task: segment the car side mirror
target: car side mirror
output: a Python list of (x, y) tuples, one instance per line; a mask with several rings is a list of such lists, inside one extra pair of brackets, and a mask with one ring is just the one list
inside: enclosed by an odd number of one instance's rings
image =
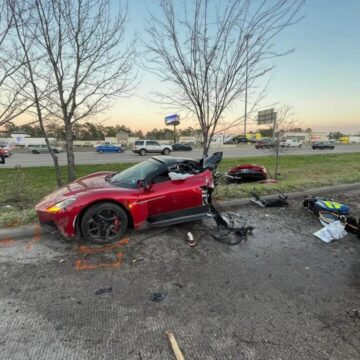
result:
[(139, 188), (143, 188), (145, 192), (146, 191), (150, 191), (152, 187), (152, 185), (151, 181), (150, 181), (146, 179), (142, 180), (139, 180), (138, 182), (138, 186)]

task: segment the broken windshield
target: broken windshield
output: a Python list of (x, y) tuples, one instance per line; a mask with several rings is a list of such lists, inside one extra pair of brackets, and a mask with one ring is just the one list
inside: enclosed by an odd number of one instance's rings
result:
[(161, 162), (152, 158), (142, 162), (127, 169), (115, 175), (108, 181), (113, 185), (120, 187), (127, 188), (137, 188), (139, 180), (151, 179), (155, 176), (160, 172), (164, 170), (164, 164)]

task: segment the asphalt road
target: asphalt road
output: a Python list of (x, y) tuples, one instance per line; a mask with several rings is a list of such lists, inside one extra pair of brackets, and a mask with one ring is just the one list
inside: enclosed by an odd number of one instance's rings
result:
[[(129, 151), (119, 154), (115, 153), (105, 154), (98, 154), (94, 151), (88, 152), (75, 152), (75, 160), (77, 164), (97, 164), (120, 163), (128, 163), (144, 161), (148, 156), (142, 157)], [(53, 162), (51, 156), (47, 154), (18, 153), (6, 160), (6, 165), (0, 165), (0, 170), (4, 168), (11, 168), (19, 165), (23, 167), (48, 166), (53, 166)], [(224, 158), (245, 157), (254, 157), (274, 154), (274, 150), (256, 150), (253, 145), (243, 145), (238, 147), (232, 147), (212, 148), (211, 151), (224, 151)], [(281, 150), (281, 155), (305, 155), (316, 154), (339, 153), (345, 153), (360, 152), (360, 144), (352, 144), (350, 145), (339, 145), (333, 150), (313, 150), (307, 147), (300, 149), (287, 149)], [(201, 149), (194, 149), (193, 151), (187, 152), (173, 152), (172, 155), (177, 156), (181, 156), (195, 158), (201, 158), (202, 154)], [(59, 163), (66, 166), (66, 152), (59, 154)]]
[[(81, 246), (54, 236), (36, 237), (17, 241), (9, 239), (0, 244), (0, 359), (21, 360), (25, 359), (48, 360), (76, 359), (83, 360), (170, 360), (174, 358), (165, 335), (166, 330), (173, 332), (186, 360), (233, 360), (324, 359), (360, 359), (360, 282), (359, 271), (360, 241), (351, 233), (341, 240), (326, 244), (314, 237), (313, 233), (322, 227), (316, 216), (303, 208), (300, 200), (291, 200), (289, 208), (260, 208), (253, 204), (232, 210), (240, 217), (240, 222), (255, 226), (254, 233), (238, 245), (230, 246), (214, 240), (211, 235), (217, 229), (211, 220), (128, 234), (128, 242), (117, 243), (110, 247)], [(359, 191), (327, 195), (349, 204), (354, 215), (360, 213)], [(194, 233), (197, 244), (193, 249), (185, 241), (187, 231)], [(163, 293), (163, 301), (153, 301), (153, 293)]]

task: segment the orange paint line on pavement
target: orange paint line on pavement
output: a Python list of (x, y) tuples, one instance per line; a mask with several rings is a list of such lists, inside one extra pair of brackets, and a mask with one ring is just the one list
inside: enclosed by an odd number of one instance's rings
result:
[(123, 259), (123, 254), (121, 253), (117, 253), (116, 256), (116, 260), (113, 262), (109, 263), (89, 264), (88, 262), (78, 259), (75, 264), (75, 269), (78, 270), (84, 270), (103, 269), (116, 268), (120, 267)]
[(96, 254), (105, 252), (110, 250), (114, 250), (119, 248), (129, 243), (129, 239), (124, 239), (122, 240), (112, 244), (105, 245), (98, 247), (93, 247), (89, 246), (81, 245), (77, 249), (79, 253), (86, 254)]
[(10, 238), (5, 238), (7, 239), (0, 240), (0, 246), (9, 246), (13, 245), (16, 241), (15, 240)]
[(28, 243), (26, 247), (28, 251), (31, 251), (34, 244), (41, 240), (41, 228), (39, 224), (37, 224), (35, 228), (35, 232), (33, 237), (31, 241)]

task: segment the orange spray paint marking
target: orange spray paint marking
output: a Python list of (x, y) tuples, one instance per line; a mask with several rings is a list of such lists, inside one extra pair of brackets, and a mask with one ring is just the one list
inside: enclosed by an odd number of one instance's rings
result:
[(107, 251), (114, 250), (120, 248), (124, 245), (126, 245), (129, 243), (129, 239), (124, 239), (122, 240), (112, 244), (105, 245), (98, 247), (94, 247), (82, 245), (81, 244), (78, 248), (78, 252), (82, 254), (94, 254), (103, 253)]
[(31, 241), (28, 243), (26, 247), (28, 251), (31, 251), (34, 244), (41, 240), (41, 228), (39, 224), (37, 224), (35, 228), (35, 232), (33, 237)]
[(0, 246), (9, 246), (13, 245), (16, 241), (15, 240), (10, 238), (5, 238), (7, 239), (0, 240)]
[(76, 261), (75, 268), (77, 270), (87, 270), (100, 269), (119, 268), (121, 265), (123, 258), (123, 254), (121, 253), (117, 253), (116, 256), (116, 260), (110, 263), (91, 264), (88, 262), (79, 259)]

